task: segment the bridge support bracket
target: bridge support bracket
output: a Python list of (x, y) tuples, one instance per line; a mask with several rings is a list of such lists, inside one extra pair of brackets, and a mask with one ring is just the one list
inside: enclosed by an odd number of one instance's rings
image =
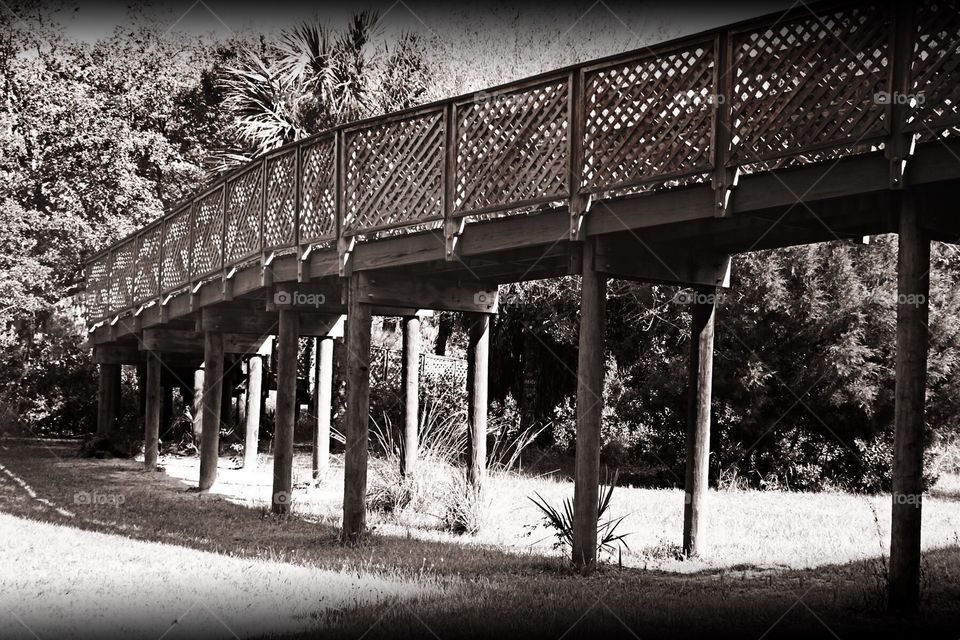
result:
[(584, 221), (586, 216), (589, 212), (592, 205), (592, 196), (585, 196), (578, 194), (571, 197), (569, 204), (570, 218), (570, 230), (569, 237), (570, 241), (580, 241), (584, 239)]
[(449, 218), (444, 221), (445, 253), (445, 260), (450, 262), (458, 260), (458, 252), (459, 240), (465, 228), (465, 218)]
[(337, 247), (338, 249), (338, 268), (340, 277), (346, 277), (350, 275), (352, 271), (351, 264), (351, 260), (356, 243), (355, 237), (342, 237), (338, 239)]

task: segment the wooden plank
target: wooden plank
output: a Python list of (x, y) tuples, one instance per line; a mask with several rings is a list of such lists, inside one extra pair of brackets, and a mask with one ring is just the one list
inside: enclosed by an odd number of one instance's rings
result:
[(464, 283), (446, 280), (423, 278), (412, 278), (392, 274), (360, 272), (358, 280), (358, 294), (363, 304), (390, 307), (409, 307), (439, 310), (496, 313), (497, 309), (497, 287), (488, 283)]
[(688, 369), (688, 389), (684, 520), (683, 525), (683, 552), (688, 557), (696, 557), (704, 552), (701, 523), (708, 484), (711, 412), (716, 287), (697, 287), (691, 307), (691, 330)]
[(345, 455), (343, 515), (343, 538), (345, 542), (354, 541), (362, 537), (366, 531), (366, 496), (369, 414), (369, 354), (371, 334), (371, 317), (369, 304), (361, 304), (359, 274), (350, 276), (346, 332), (347, 368), (347, 393), (345, 423), (346, 451)]
[[(143, 331), (140, 349), (144, 351), (151, 351), (177, 353), (204, 353), (204, 334), (209, 331), (199, 332), (179, 329), (151, 328)], [(266, 336), (264, 335), (227, 333), (217, 332), (222, 334), (224, 353), (233, 354), (248, 354), (257, 352)]]
[(487, 452), (487, 414), (489, 370), (490, 314), (474, 314), (470, 322), (467, 355), (468, 428), (467, 426), (467, 480), (472, 485), (480, 487), (486, 476)]
[(892, 515), (888, 607), (891, 612), (911, 614), (918, 612), (920, 602), (921, 540), (923, 477), (924, 421), (928, 343), (928, 319), (930, 243), (920, 226), (912, 193), (901, 192), (899, 244), (895, 408), (894, 417), (895, 427), (892, 491)]
[(719, 286), (728, 286), (730, 256), (707, 251), (679, 252), (673, 249), (665, 251), (661, 245), (644, 241), (638, 236), (597, 237), (593, 267), (599, 272), (614, 277), (647, 282), (686, 286), (692, 285)]
[(201, 441), (199, 482), (198, 487), (200, 491), (208, 491), (216, 481), (219, 455), (219, 436), (223, 371), (224, 364), (223, 334), (213, 331), (204, 332), (204, 365), (202, 403)]
[(581, 279), (581, 311), (578, 362), (576, 445), (573, 539), (572, 554), (574, 566), (583, 573), (591, 573), (596, 566), (601, 424), (602, 420), (605, 340), (606, 278), (593, 268), (595, 250), (592, 241), (587, 240), (584, 245), (583, 273)]
[(292, 495), (292, 478), (293, 442), (296, 411), (297, 370), (298, 358), (299, 316), (294, 310), (281, 310), (280, 315), (280, 325), (277, 340), (277, 390), (274, 449), (273, 486), (271, 505), (273, 513), (284, 514), (289, 511)]
[(125, 364), (137, 364), (143, 360), (143, 354), (136, 344), (105, 344), (94, 346), (93, 353), (93, 362), (97, 364), (103, 364), (107, 365), (114, 364), (118, 365)]

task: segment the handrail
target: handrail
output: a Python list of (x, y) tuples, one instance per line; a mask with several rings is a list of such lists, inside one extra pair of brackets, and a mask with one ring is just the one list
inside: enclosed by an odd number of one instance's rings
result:
[[(889, 0), (829, 2), (754, 19), (440, 101), (337, 126), (265, 153), (225, 174), (157, 220), (91, 257), (86, 263), (88, 318), (91, 324), (167, 296), (253, 260), (265, 261), (275, 251), (296, 250), (303, 257), (314, 243), (334, 242), (344, 262), (352, 237), (442, 221), (451, 257), (463, 219), (566, 204), (571, 216), (571, 238), (576, 238), (588, 201), (688, 183), (710, 183), (716, 192), (717, 215), (725, 215), (737, 173), (821, 161), (884, 146), (896, 167), (918, 137), (935, 137), (960, 125), (960, 71), (956, 62), (960, 25), (957, 8), (929, 0), (906, 6)], [(884, 93), (895, 101), (905, 88), (924, 97), (920, 104), (883, 104), (877, 97)]]

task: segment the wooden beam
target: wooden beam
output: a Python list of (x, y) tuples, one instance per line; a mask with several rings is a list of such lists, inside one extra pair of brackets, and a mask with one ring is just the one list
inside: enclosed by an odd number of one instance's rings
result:
[(121, 364), (99, 364), (98, 411), (97, 434), (102, 437), (109, 437), (116, 429), (116, 425), (120, 413), (121, 383)]
[(358, 287), (361, 303), (389, 307), (400, 307), (472, 312), (497, 313), (497, 287), (488, 283), (462, 283), (457, 281), (425, 278), (412, 278), (395, 274), (359, 272)]
[(695, 557), (703, 552), (701, 519), (708, 486), (712, 388), (715, 305), (716, 287), (702, 287), (695, 290), (691, 308), (691, 329), (688, 371), (688, 389), (684, 520), (683, 527), (683, 552), (688, 557)]
[(146, 388), (145, 407), (144, 462), (145, 471), (152, 471), (156, 470), (159, 451), (159, 438), (162, 406), (163, 402), (161, 384), (161, 359), (158, 354), (151, 352), (147, 354), (146, 362), (145, 383)]
[(329, 470), (331, 415), (332, 417), (332, 401), (334, 338), (330, 337), (316, 338), (315, 375), (315, 407), (316, 419), (313, 437), (313, 450), (312, 471), (314, 479), (320, 479), (326, 476)]
[(124, 364), (137, 364), (141, 362), (143, 358), (143, 354), (136, 344), (127, 344), (125, 345), (95, 345), (93, 351), (93, 362), (97, 364), (104, 364), (108, 365), (113, 364), (119, 365)]
[[(144, 329), (140, 349), (144, 351), (155, 351), (167, 353), (203, 353), (204, 347), (204, 334), (212, 330), (201, 332), (179, 329), (149, 328)], [(222, 335), (224, 353), (245, 355), (257, 352), (266, 336), (251, 334), (223, 333), (216, 331)]]
[(371, 334), (371, 313), (369, 304), (361, 304), (360, 274), (354, 274), (349, 279), (348, 307), (346, 332), (347, 368), (347, 393), (345, 423), (346, 448), (343, 511), (343, 542), (354, 541), (363, 536), (366, 529), (366, 489), (369, 406), (369, 354)]
[(281, 309), (280, 314), (280, 324), (277, 340), (277, 390), (274, 439), (273, 491), (271, 504), (273, 513), (282, 514), (289, 512), (292, 495), (292, 478), (293, 444), (296, 410), (299, 321), (299, 314), (291, 309)]
[(928, 339), (928, 318), (930, 242), (921, 228), (913, 194), (905, 191), (899, 193), (900, 201), (895, 406), (895, 430), (892, 491), (892, 516), (888, 605), (890, 612), (912, 614), (919, 609), (920, 595), (923, 445)]
[(574, 566), (582, 572), (589, 573), (595, 568), (597, 556), (597, 529), (598, 513), (600, 436), (602, 419), (605, 343), (606, 278), (593, 268), (595, 247), (590, 239), (584, 243), (583, 271), (581, 279), (581, 312), (578, 357), (576, 448), (573, 537), (572, 553)]
[(213, 331), (204, 332), (204, 362), (201, 434), (199, 491), (208, 491), (216, 481), (219, 456), (219, 437), (224, 356), (223, 334)]
[(646, 282), (685, 286), (706, 286), (713, 287), (729, 285), (730, 256), (707, 251), (679, 252), (672, 248), (666, 251), (662, 245), (647, 242), (637, 235), (631, 235), (612, 237), (600, 237), (596, 239), (596, 252), (594, 256), (594, 267), (598, 272), (614, 277)]
[(263, 382), (263, 357), (259, 354), (253, 354), (248, 361), (245, 421), (245, 429), (243, 467), (248, 470), (255, 470), (257, 466), (257, 460), (260, 424), (262, 412)]
[(405, 476), (414, 470), (418, 456), (419, 444), (419, 380), (421, 345), (420, 318), (416, 316), (408, 316), (403, 318), (401, 387), (403, 410), (403, 433), (401, 465), (401, 471)]
[(474, 314), (470, 322), (467, 355), (468, 425), (467, 436), (467, 480), (472, 485), (480, 487), (486, 477), (487, 449), (487, 414), (489, 366), (490, 314)]

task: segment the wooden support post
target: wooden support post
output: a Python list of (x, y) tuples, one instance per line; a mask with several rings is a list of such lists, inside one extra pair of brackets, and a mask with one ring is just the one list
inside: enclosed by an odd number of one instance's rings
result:
[(170, 385), (162, 385), (161, 392), (162, 397), (161, 404), (160, 427), (160, 434), (165, 434), (170, 428), (173, 412), (173, 387)]
[(918, 612), (920, 593), (922, 473), (928, 332), (927, 326), (929, 289), (930, 241), (921, 228), (912, 194), (904, 191), (900, 196), (895, 405), (895, 431), (892, 490), (892, 517), (888, 606), (891, 612), (911, 614)]
[(209, 490), (216, 480), (219, 451), (219, 437), (223, 368), (223, 337), (220, 332), (210, 331), (204, 333), (204, 362), (202, 404), (199, 490), (204, 491)]
[(292, 473), (294, 428), (295, 424), (298, 363), (299, 313), (291, 309), (281, 309), (279, 317), (279, 326), (277, 340), (277, 391), (275, 420), (272, 512), (278, 514), (283, 514), (289, 511), (292, 494)]
[(475, 314), (470, 322), (467, 358), (468, 425), (467, 438), (468, 455), (467, 462), (467, 479), (470, 484), (480, 487), (486, 475), (486, 448), (490, 324), (490, 316), (486, 314)]
[(683, 529), (683, 552), (688, 557), (695, 557), (704, 550), (700, 535), (700, 520), (708, 485), (711, 414), (715, 304), (716, 289), (711, 287), (699, 287), (695, 289), (691, 312), (691, 338), (688, 368), (688, 394), (686, 448), (685, 498)]
[(317, 479), (325, 476), (329, 469), (330, 434), (332, 407), (334, 338), (328, 337), (317, 337), (317, 351), (315, 361), (316, 370), (315, 379), (315, 407), (316, 417), (313, 448), (313, 478)]
[(401, 459), (401, 472), (405, 475), (410, 473), (414, 470), (418, 456), (419, 442), (419, 368), (421, 347), (420, 324), (420, 318), (416, 316), (403, 317), (402, 366), (403, 421), (404, 425), (403, 446), (403, 455)]
[(590, 573), (596, 566), (601, 424), (602, 420), (605, 340), (606, 279), (596, 272), (594, 265), (594, 244), (589, 240), (584, 243), (584, 251), (581, 284), (581, 310), (578, 359), (575, 489), (574, 496), (574, 518), (572, 551), (574, 566), (583, 573)]
[(120, 411), (120, 398), (121, 364), (99, 364), (99, 379), (97, 434), (102, 437), (108, 437), (114, 432)]
[(346, 332), (347, 365), (345, 427), (345, 475), (343, 509), (343, 542), (350, 542), (362, 537), (365, 532), (369, 405), (369, 380), (371, 325), (371, 307), (362, 303), (359, 294), (359, 275), (352, 275), (349, 281)]
[(159, 355), (148, 351), (146, 361), (145, 384), (146, 395), (145, 400), (144, 464), (145, 471), (152, 471), (156, 469), (159, 451), (159, 437), (162, 405), (161, 374), (161, 360)]
[(251, 356), (248, 362), (245, 420), (245, 432), (243, 466), (248, 470), (256, 470), (258, 449), (260, 421), (262, 409), (263, 357), (258, 354)]
[(203, 367), (194, 372), (192, 399), (193, 425), (192, 424), (194, 442), (198, 443), (202, 435), (203, 390), (205, 377)]

